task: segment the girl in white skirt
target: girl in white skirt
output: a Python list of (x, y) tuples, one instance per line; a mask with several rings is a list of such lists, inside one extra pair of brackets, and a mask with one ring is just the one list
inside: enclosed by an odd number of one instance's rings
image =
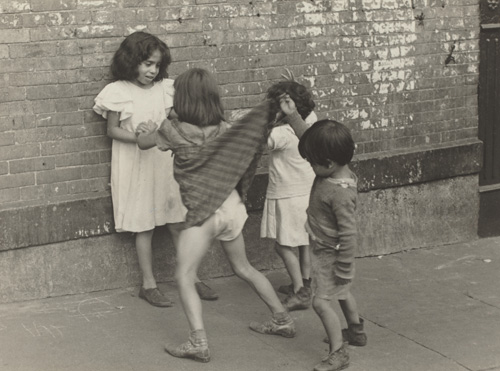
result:
[[(305, 227), (307, 217), (306, 212), (311, 188), (315, 175), (310, 165), (299, 155), (298, 146), (300, 133), (296, 133), (288, 123), (291, 112), (296, 110), (309, 127), (318, 119), (313, 111), (315, 104), (309, 91), (302, 85), (294, 81), (282, 81), (270, 87), (267, 93), (267, 98), (275, 99), (286, 94), (290, 99), (290, 112), (284, 112), (286, 115), (279, 126), (273, 128), (268, 138), (269, 160), (269, 180), (261, 225), (261, 237), (275, 239), (275, 249), (283, 261), (292, 281), (290, 285), (279, 287), (278, 291), (287, 295), (283, 303), (289, 311), (302, 309), (306, 309), (311, 306), (310, 269), (311, 271), (309, 240)], [(294, 246), (298, 248), (299, 260), (293, 250)]]

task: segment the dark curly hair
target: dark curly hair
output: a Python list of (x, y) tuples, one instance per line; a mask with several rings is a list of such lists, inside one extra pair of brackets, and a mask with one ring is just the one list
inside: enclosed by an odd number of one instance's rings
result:
[(317, 122), (305, 131), (300, 139), (298, 148), (300, 155), (314, 165), (329, 166), (328, 160), (332, 161), (341, 166), (348, 164), (353, 158), (355, 148), (355, 144), (349, 129), (345, 125), (333, 120), (325, 119)]
[(119, 48), (114, 54), (110, 68), (113, 76), (115, 80), (121, 80), (132, 81), (136, 79), (138, 75), (137, 67), (144, 61), (148, 59), (157, 49), (161, 55), (161, 60), (158, 74), (153, 81), (160, 81), (168, 76), (167, 69), (171, 62), (171, 58), (170, 51), (167, 45), (157, 37), (145, 32), (139, 31), (131, 34), (122, 42)]
[(280, 81), (269, 88), (267, 92), (267, 98), (277, 103), (279, 108), (279, 97), (285, 93), (288, 94), (295, 103), (298, 112), (304, 120), (314, 110), (315, 104), (312, 98), (312, 94), (308, 91), (306, 87), (294, 81)]

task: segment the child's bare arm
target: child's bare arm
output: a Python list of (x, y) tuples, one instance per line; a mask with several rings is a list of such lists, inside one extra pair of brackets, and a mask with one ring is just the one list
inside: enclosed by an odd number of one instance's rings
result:
[(121, 141), (127, 143), (135, 143), (136, 139), (135, 134), (131, 132), (124, 129), (119, 126), (120, 122), (120, 112), (109, 111), (107, 114), (107, 133), (108, 137), (112, 138), (112, 139)]
[(137, 144), (141, 150), (149, 149), (156, 146), (156, 136), (155, 132), (152, 132), (148, 134), (145, 134), (141, 132), (136, 132), (137, 140)]
[(308, 128), (307, 124), (304, 121), (298, 112), (295, 103), (288, 94), (284, 94), (284, 95), (280, 97), (280, 107), (283, 112), (286, 116), (288, 124), (292, 127), (297, 137), (300, 139), (303, 134)]

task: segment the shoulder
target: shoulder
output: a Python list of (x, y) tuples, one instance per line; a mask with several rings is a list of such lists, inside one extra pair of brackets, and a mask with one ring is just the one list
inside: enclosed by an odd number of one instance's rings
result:
[(120, 81), (115, 81), (107, 84), (101, 91), (98, 96), (105, 96), (111, 94), (121, 93), (125, 91), (129, 92), (130, 88), (130, 83), (126, 81), (124, 81), (118, 80)]
[(107, 117), (107, 111), (121, 112), (120, 120), (124, 120), (132, 115), (132, 102), (131, 83), (124, 81), (116, 81), (106, 85), (94, 100), (95, 104), (93, 108), (95, 112), (101, 115), (105, 118)]
[(159, 83), (167, 94), (174, 95), (175, 90), (174, 87), (174, 80), (172, 79), (167, 78), (162, 80)]
[(279, 136), (288, 136), (292, 135), (295, 136), (294, 132), (292, 128), (289, 124), (285, 124), (283, 125), (277, 126), (272, 129), (271, 134), (273, 134)]

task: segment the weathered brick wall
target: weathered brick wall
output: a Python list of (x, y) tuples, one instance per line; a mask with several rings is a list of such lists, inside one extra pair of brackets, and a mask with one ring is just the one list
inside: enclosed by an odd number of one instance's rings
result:
[(158, 36), (170, 45), (174, 61), (169, 71), (172, 77), (192, 66), (204, 67), (215, 73), (220, 84), (225, 106), (229, 111), (253, 106), (259, 101), (270, 84), (277, 80), (287, 67), (313, 91), (319, 118), (329, 117), (344, 122), (352, 129), (358, 145), (358, 155), (457, 141), (477, 137), (477, 74), (478, 68), (479, 0), (341, 0), (275, 1), (191, 0), (0, 0), (0, 209), (56, 202), (71, 199), (84, 199), (109, 192), (110, 141), (105, 135), (105, 122), (92, 111), (93, 99), (109, 81), (108, 65), (113, 54), (124, 37), (135, 30), (145, 30)]

